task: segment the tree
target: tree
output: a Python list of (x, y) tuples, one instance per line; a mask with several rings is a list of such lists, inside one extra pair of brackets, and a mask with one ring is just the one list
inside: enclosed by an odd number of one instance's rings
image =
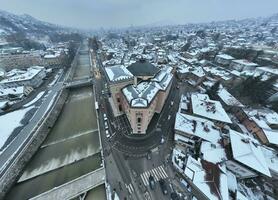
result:
[(273, 85), (276, 81), (278, 77), (278, 76), (274, 76), (265, 81), (261, 80), (261, 76), (256, 76), (258, 77), (249, 77), (245, 80), (233, 88), (234, 93), (238, 95), (236, 96), (248, 97), (253, 103), (266, 104), (267, 96), (268, 98), (268, 93), (273, 87)]
[(93, 47), (93, 50), (97, 51), (100, 47), (99, 43), (96, 37), (92, 37), (94, 38), (90, 38), (89, 41), (89, 45), (92, 49)]
[(220, 81), (218, 81), (214, 83), (210, 88), (210, 89), (207, 90), (207, 93), (211, 99), (216, 99), (218, 94), (218, 92), (220, 85)]
[(275, 101), (271, 103), (271, 109), (275, 111), (276, 112), (278, 112), (278, 101)]

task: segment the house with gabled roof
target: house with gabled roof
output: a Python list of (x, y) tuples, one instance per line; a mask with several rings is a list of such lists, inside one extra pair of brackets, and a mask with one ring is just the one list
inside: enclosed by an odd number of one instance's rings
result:
[(231, 171), (240, 179), (255, 177), (260, 175), (268, 177), (271, 177), (271, 173), (270, 173), (268, 165), (264, 157), (260, 143), (255, 139), (247, 135), (231, 130), (229, 131), (230, 137), (230, 145), (226, 145), (226, 152), (228, 159), (226, 163), (227, 168)]

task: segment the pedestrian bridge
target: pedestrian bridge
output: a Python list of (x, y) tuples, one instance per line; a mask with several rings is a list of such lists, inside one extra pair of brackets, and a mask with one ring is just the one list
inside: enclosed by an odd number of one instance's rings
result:
[(66, 83), (65, 88), (75, 88), (87, 86), (93, 85), (93, 79), (90, 77), (86, 77), (86, 78), (75, 80), (74, 80), (70, 82)]
[(101, 168), (96, 170), (80, 177), (62, 185), (54, 188), (50, 190), (35, 197), (31, 198), (31, 200), (39, 200), (60, 199), (71, 199), (76, 197), (88, 191), (105, 183), (105, 178), (106, 176), (104, 167)]

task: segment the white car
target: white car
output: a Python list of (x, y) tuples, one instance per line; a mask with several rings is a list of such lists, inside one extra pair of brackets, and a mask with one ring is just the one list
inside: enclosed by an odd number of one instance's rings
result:
[(103, 117), (106, 122), (107, 120), (107, 116), (104, 112)]
[(108, 124), (106, 120), (104, 124), (105, 124), (105, 129), (108, 129)]
[(110, 138), (110, 135), (109, 130), (106, 130), (105, 133), (106, 133), (106, 137), (109, 138)]

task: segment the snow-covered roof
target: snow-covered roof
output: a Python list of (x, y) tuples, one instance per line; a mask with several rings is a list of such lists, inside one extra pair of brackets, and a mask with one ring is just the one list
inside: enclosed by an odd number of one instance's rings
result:
[(4, 88), (0, 88), (0, 97), (6, 96), (10, 94), (13, 95), (22, 95), (24, 92), (24, 86), (20, 86), (18, 87)]
[(194, 185), (202, 191), (202, 193), (208, 197), (208, 199), (213, 200), (228, 200), (229, 198), (228, 187), (227, 174), (223, 173), (219, 166), (209, 162), (202, 160), (196, 160), (190, 156), (189, 155), (187, 162), (186, 167), (184, 171), (184, 174), (192, 181)]
[(267, 128), (263, 129), (264, 132), (270, 144), (278, 145), (278, 132), (277, 130), (269, 129), (265, 129)]
[(232, 60), (235, 58), (231, 56), (226, 54), (220, 54), (215, 57), (217, 57), (227, 60)]
[(189, 101), (186, 95), (181, 95), (181, 97), (179, 107), (179, 112), (181, 112), (183, 110), (187, 110), (188, 109), (188, 105)]
[(246, 135), (244, 135), (235, 131), (231, 130), (230, 131), (230, 137), (232, 150), (233, 158), (239, 162), (265, 175), (270, 176), (271, 176), (268, 166), (263, 154), (262, 149), (259, 144), (258, 141)]
[(227, 174), (226, 172), (228, 179), (228, 187), (230, 191), (235, 192), (238, 190), (237, 184), (237, 180), (235, 174), (234, 175), (231, 171), (227, 170)]
[(205, 73), (202, 67), (200, 66), (189, 66), (184, 64), (179, 66), (178, 67), (178, 72), (183, 74), (187, 73), (191, 73), (199, 77), (201, 77), (205, 76)]
[(122, 89), (122, 91), (127, 100), (133, 108), (134, 107), (147, 107), (155, 97), (160, 90), (165, 91), (168, 87), (173, 77), (173, 76), (170, 72), (169, 68), (160, 71), (154, 78), (149, 81), (144, 81), (140, 82), (137, 86), (135, 85), (129, 85)]
[(242, 66), (255, 67), (259, 65), (255, 63), (254, 63), (244, 59), (239, 59), (231, 61), (237, 64), (244, 65)]
[(218, 90), (218, 95), (225, 104), (231, 106), (244, 107), (244, 105), (242, 104), (233, 96), (223, 87)]
[(172, 154), (172, 162), (177, 169), (182, 172), (183, 172), (184, 167), (186, 163), (185, 162), (186, 155), (183, 153), (182, 152), (180, 149), (176, 148), (174, 148)]
[(193, 113), (202, 117), (203, 117), (214, 120), (227, 123), (232, 123), (229, 117), (223, 108), (220, 102), (218, 101), (211, 100), (207, 94), (193, 94), (192, 93), (191, 98)]
[(0, 101), (0, 109), (4, 108), (7, 104), (9, 101)]
[(262, 110), (256, 110), (244, 109), (245, 113), (249, 116), (249, 118), (255, 122), (263, 131), (270, 144), (273, 144), (278, 145), (278, 130), (274, 130), (268, 125), (273, 125), (271, 124), (277, 125), (278, 121), (278, 114), (275, 112), (268, 109)]
[(60, 56), (60, 54), (48, 54), (44, 56), (45, 59), (49, 59), (56, 58)]
[(242, 73), (236, 70), (232, 70), (231, 72), (230, 70), (230, 73), (236, 76), (240, 76), (241, 74)]
[(214, 144), (218, 144), (219, 140), (221, 139), (221, 135), (220, 130), (215, 127), (213, 122), (210, 121), (205, 119), (181, 113), (177, 113), (176, 115), (175, 126), (175, 130), (189, 134), (193, 136), (196, 136), (210, 142)]
[(226, 160), (227, 160), (226, 153), (225, 154), (225, 150), (220, 144), (216, 145), (206, 141), (202, 141), (200, 151), (204, 157), (201, 158), (212, 163), (217, 164), (222, 162)]
[(44, 67), (38, 66), (34, 66), (29, 68), (28, 67), (27, 71), (21, 74), (12, 76), (6, 79), (3, 79), (0, 83), (0, 84), (3, 83), (7, 83), (20, 81), (29, 80), (36, 76), (39, 73), (43, 70), (44, 70)]
[(278, 173), (278, 159), (277, 152), (273, 149), (266, 147), (262, 147), (262, 151), (265, 158), (268, 166), (270, 170), (276, 173)]
[(249, 199), (245, 196), (239, 191), (237, 191), (236, 196), (236, 200), (251, 200)]
[(211, 73), (212, 75), (220, 77), (224, 80), (228, 80), (232, 78), (233, 77), (229, 74), (231, 73), (219, 67), (215, 67), (207, 66), (202, 68), (207, 72)]
[(116, 82), (124, 80), (133, 78), (133, 75), (122, 65), (114, 65), (116, 66), (106, 67), (105, 66), (105, 70), (107, 74), (110, 81), (112, 82)]
[(278, 75), (278, 69), (270, 67), (265, 66), (263, 67), (258, 67), (255, 69), (263, 72), (265, 72), (273, 74)]
[(254, 117), (258, 119), (258, 120), (262, 120), (266, 122), (269, 125), (273, 124), (278, 125), (278, 113), (275, 112), (269, 109), (263, 108), (265, 109), (251, 109), (245, 108), (244, 111), (249, 117)]

